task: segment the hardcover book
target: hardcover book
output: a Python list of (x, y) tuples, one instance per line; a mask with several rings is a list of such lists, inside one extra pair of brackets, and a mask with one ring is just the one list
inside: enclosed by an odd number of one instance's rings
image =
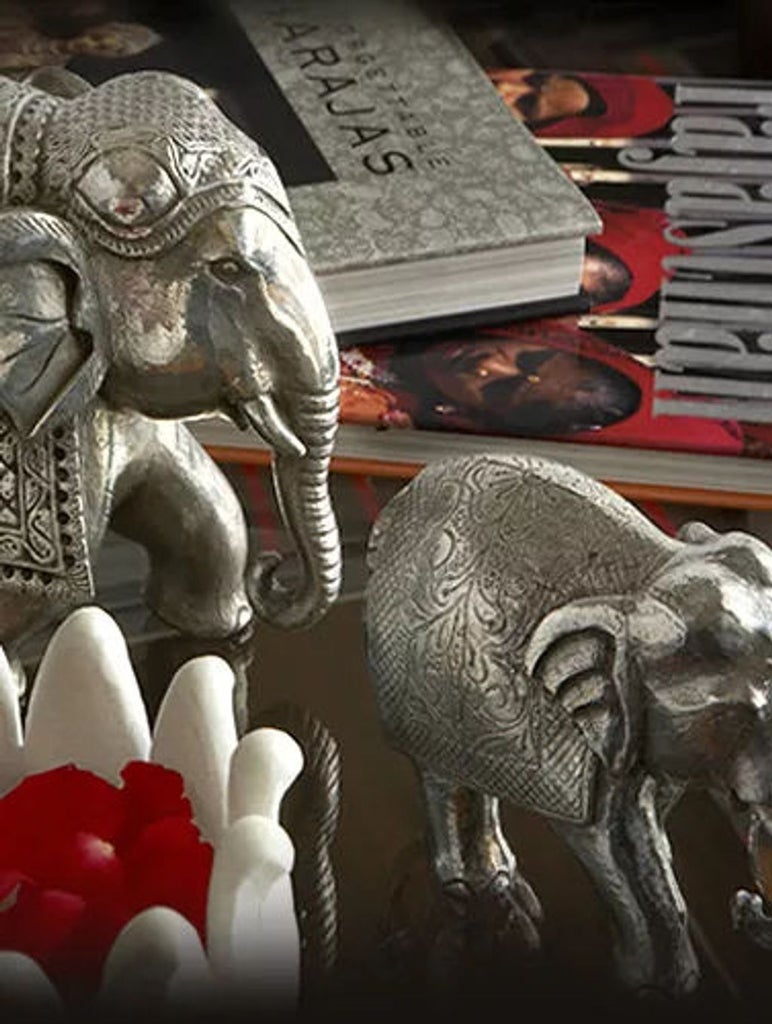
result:
[(402, 0), (359, 5), (328, 3), (289, 4), (278, 14), (245, 0), (233, 6), (255, 47), (324, 160), (327, 175), (290, 190), (291, 201), (335, 323), (349, 330), (449, 317), (471, 313), (498, 316), (521, 303), (560, 299), (577, 292), (585, 234), (598, 228), (595, 212), (555, 163), (511, 117), (476, 61), (449, 28)]
[(596, 212), (553, 159), (511, 115), (477, 62), (450, 29), (406, 0), (370, 0), (365, 4), (246, 0), (188, 4), (183, 10), (137, 0), (129, 4), (82, 5), (41, 20), (12, 3), (1, 14), (0, 68), (18, 75), (55, 60), (93, 82), (126, 71), (147, 68), (175, 71), (203, 84), (235, 122), (261, 143), (278, 166), (340, 341), (421, 332), (440, 321), (454, 323), (580, 308), (579, 283), (585, 236), (599, 227)]

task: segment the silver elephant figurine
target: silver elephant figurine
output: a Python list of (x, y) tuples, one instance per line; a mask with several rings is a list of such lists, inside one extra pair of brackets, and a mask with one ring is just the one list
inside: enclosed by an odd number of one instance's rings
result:
[[(335, 339), (277, 172), (261, 148), (232, 124), (196, 84), (168, 73), (142, 72), (119, 76), (94, 88), (64, 70), (45, 70), (32, 81), (0, 80), (0, 642), (7, 648), (43, 621), (93, 597), (93, 563), (107, 525), (146, 547), (152, 562), (147, 601), (157, 615), (186, 634), (207, 639), (244, 635), (257, 615), (281, 626), (304, 626), (316, 620), (337, 596), (341, 572), (340, 544), (328, 490), (328, 465), (337, 423), (338, 361)], [(302, 574), (291, 586), (277, 576), (277, 559), (250, 552), (243, 510), (226, 479), (180, 420), (219, 411), (272, 446), (277, 497), (297, 549)]]
[(772, 554), (764, 543), (744, 533), (719, 534), (696, 522), (670, 538), (615, 492), (569, 468), (537, 458), (476, 455), (430, 464), (385, 507), (371, 534), (365, 617), (367, 655), (384, 727), (393, 746), (411, 757), (423, 781), (436, 874), (446, 894), (469, 909), (483, 898), (495, 900), (508, 924), (537, 945), (540, 907), (500, 829), (500, 799), (540, 812), (569, 844), (592, 878), (612, 919), (616, 963), (622, 983), (634, 989), (684, 995), (696, 987), (700, 970), (688, 929), (687, 909), (674, 874), (665, 826), (667, 813), (689, 783), (709, 788), (723, 803), (747, 836), (758, 893), (737, 894), (735, 917), (758, 943), (772, 945), (772, 921), (766, 918), (764, 892), (772, 890)]

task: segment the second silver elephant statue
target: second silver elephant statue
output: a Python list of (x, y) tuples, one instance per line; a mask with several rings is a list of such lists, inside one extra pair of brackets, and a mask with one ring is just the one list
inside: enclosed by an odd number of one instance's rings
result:
[[(260, 147), (229, 122), (200, 87), (171, 74), (144, 72), (117, 77), (93, 88), (65, 71), (40, 77), (50, 91), (6, 78), (0, 82), (0, 642), (7, 647), (49, 615), (91, 598), (93, 561), (108, 524), (146, 547), (152, 560), (148, 599), (155, 613), (190, 636), (225, 638), (249, 629), (254, 609), (267, 620), (289, 626), (310, 624), (334, 601), (340, 581), (340, 548), (328, 491), (328, 464), (337, 422), (338, 362), (334, 336), (276, 171)], [(279, 505), (296, 542), (303, 579), (294, 587), (281, 586), (274, 561), (249, 553), (245, 515), (225, 478), (180, 420), (218, 411), (242, 427), (256, 431), (272, 446)]]
[(469, 907), (478, 899), (498, 900), (506, 919), (536, 944), (540, 908), (500, 828), (499, 801), (505, 799), (544, 814), (588, 869), (611, 915), (617, 965), (623, 981), (635, 989), (685, 994), (698, 983), (698, 963), (690, 938), (687, 909), (673, 870), (665, 822), (667, 812), (690, 782), (718, 794), (747, 839), (759, 892), (738, 894), (734, 911), (753, 938), (769, 945), (772, 926), (763, 909), (772, 884), (772, 553), (765, 543), (742, 533), (717, 534), (702, 524), (691, 524), (671, 539), (616, 493), (564, 466), (533, 458), (480, 455), (432, 464), (386, 506), (371, 534), (365, 625), (369, 663), (388, 738), (416, 762), (423, 780), (437, 875), (446, 893)]

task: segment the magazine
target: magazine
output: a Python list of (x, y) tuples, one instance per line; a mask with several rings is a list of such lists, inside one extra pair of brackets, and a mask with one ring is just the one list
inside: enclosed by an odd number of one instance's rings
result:
[(656, 369), (652, 412), (766, 423), (772, 421), (772, 362), (768, 350), (768, 330), (772, 308), (772, 203), (772, 144), (768, 130), (772, 83), (690, 78), (682, 79), (495, 67), (488, 72), (515, 117), (527, 125), (585, 191), (604, 220), (604, 232), (590, 240), (583, 281), (593, 308), (578, 322), (638, 356), (648, 357)]

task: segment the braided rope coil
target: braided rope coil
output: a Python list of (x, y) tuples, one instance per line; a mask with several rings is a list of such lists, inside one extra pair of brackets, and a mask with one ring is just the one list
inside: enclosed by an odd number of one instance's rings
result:
[(338, 946), (337, 888), (331, 849), (337, 833), (340, 803), (340, 756), (337, 742), (325, 724), (307, 710), (287, 702), (266, 710), (260, 717), (261, 724), (282, 728), (296, 739), (304, 752), (304, 769), (285, 801), (287, 828), (296, 846), (297, 856), (293, 879), (301, 933), (303, 983), (306, 990), (319, 986), (329, 977), (337, 962)]

